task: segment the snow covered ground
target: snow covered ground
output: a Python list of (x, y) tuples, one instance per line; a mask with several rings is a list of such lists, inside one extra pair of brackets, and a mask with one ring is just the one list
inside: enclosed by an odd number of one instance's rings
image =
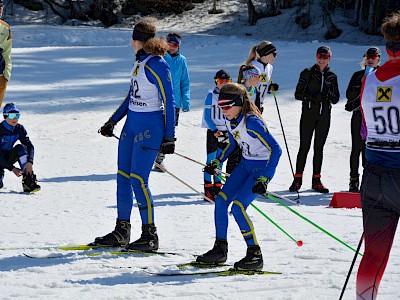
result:
[[(244, 299), (338, 299), (354, 253), (333, 239), (280, 205), (260, 197), (253, 203), (297, 240), (302, 240), (304, 245), (299, 247), (253, 208), (248, 209), (263, 251), (265, 270), (280, 271), (283, 275), (219, 277), (212, 276), (162, 277), (149, 275), (141, 267), (153, 272), (174, 268), (168, 265), (186, 262), (210, 249), (214, 240), (213, 205), (205, 202), (195, 193), (167, 174), (151, 173), (150, 184), (155, 200), (155, 217), (160, 240), (160, 250), (181, 253), (174, 256), (126, 257), (111, 256), (87, 257), (78, 253), (55, 259), (35, 259), (24, 257), (23, 253), (44, 255), (61, 252), (56, 250), (40, 250), (27, 248), (87, 243), (113, 229), (116, 216), (116, 163), (117, 140), (100, 136), (96, 131), (111, 115), (129, 89), (130, 71), (134, 55), (130, 45), (131, 30), (31, 25), (13, 26), (13, 72), (4, 103), (11, 100), (20, 107), (22, 115), (20, 122), (25, 125), (35, 146), (36, 154), (34, 168), (43, 190), (34, 195), (23, 195), (20, 180), (6, 171), (5, 188), (0, 190), (1, 220), (0, 248), (17, 246), (21, 249), (0, 251), (0, 287), (2, 299)], [(350, 145), (350, 114), (344, 110), (346, 88), (352, 74), (358, 69), (362, 55), (369, 45), (329, 43), (333, 51), (331, 67), (338, 74), (341, 100), (333, 109), (331, 129), (325, 149), (322, 177), (324, 183), (332, 193), (322, 196), (311, 191), (312, 150), (309, 155), (301, 198), (302, 206), (289, 206), (356, 249), (362, 232), (361, 209), (334, 209), (328, 207), (333, 192), (346, 190), (348, 184)], [(200, 128), (203, 102), (208, 89), (214, 85), (212, 76), (223, 67), (236, 79), (239, 65), (246, 59), (249, 48), (261, 40), (251, 38), (190, 33), (184, 36), (182, 52), (187, 57), (191, 79), (192, 95), (192, 110), (181, 114), (177, 133), (177, 152), (200, 161), (205, 161), (205, 130)], [(321, 42), (299, 42), (277, 41), (278, 56), (274, 66), (273, 80), (281, 85), (277, 97), (291, 157), (295, 161), (299, 142), (298, 131), (301, 103), (292, 97), (300, 71), (314, 63), (315, 51)], [(284, 151), (274, 179), (269, 185), (269, 190), (293, 198), (288, 191), (292, 176), (273, 96), (265, 105), (264, 115), (271, 131), (281, 144)], [(399, 270), (400, 242), (397, 235), (378, 298), (389, 300), (400, 298), (400, 281)], [(200, 191), (203, 183), (201, 167), (176, 155), (169, 155), (165, 162), (168, 170)], [(246, 247), (236, 223), (230, 218), (228, 263), (233, 263), (244, 256)], [(355, 299), (355, 275), (359, 263), (358, 259), (343, 299)], [(140, 235), (140, 220), (136, 206), (132, 214), (132, 241)], [(115, 129), (118, 135), (123, 125), (122, 120)], [(383, 49), (383, 39), (378, 45)]]

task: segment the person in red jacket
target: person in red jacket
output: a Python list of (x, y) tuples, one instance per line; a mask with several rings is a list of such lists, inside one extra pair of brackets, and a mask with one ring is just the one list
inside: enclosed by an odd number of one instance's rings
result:
[(363, 82), (361, 94), (361, 106), (364, 123), (367, 131), (366, 140), (366, 165), (364, 169), (361, 185), (361, 196), (364, 232), (365, 250), (358, 269), (356, 285), (357, 300), (376, 299), (380, 283), (388, 261), (400, 215), (400, 82), (400, 13), (396, 12), (385, 18), (382, 24), (381, 29), (386, 42), (386, 51), (390, 59), (374, 72), (368, 75)]

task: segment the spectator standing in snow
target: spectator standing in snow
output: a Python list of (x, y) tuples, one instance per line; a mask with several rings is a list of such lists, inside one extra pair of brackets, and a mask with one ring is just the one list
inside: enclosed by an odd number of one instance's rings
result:
[(289, 188), (290, 192), (297, 192), (300, 188), (302, 184), (303, 173), (305, 166), (308, 152), (310, 151), (312, 137), (314, 134), (314, 150), (313, 165), (312, 188), (316, 191), (322, 193), (327, 193), (330, 191), (321, 183), (321, 172), (323, 156), (323, 149), (329, 132), (331, 117), (331, 112), (332, 104), (336, 104), (339, 100), (340, 96), (336, 74), (330, 70), (328, 65), (333, 54), (329, 46), (322, 46), (317, 49), (316, 58), (316, 63), (310, 68), (305, 69), (301, 72), (295, 91), (295, 99), (302, 101), (302, 112), (300, 122), (300, 144), (297, 156), (296, 169), (293, 182)]
[(361, 136), (361, 124), (362, 118), (360, 106), (360, 97), (362, 81), (363, 78), (378, 67), (380, 60), (381, 52), (379, 48), (375, 47), (370, 47), (366, 52), (361, 63), (362, 70), (355, 72), (352, 76), (347, 88), (346, 93), (347, 102), (345, 106), (346, 111), (352, 111), (351, 126), (352, 148), (350, 158), (350, 173), (349, 192), (359, 193), (359, 169), (360, 153), (362, 160), (362, 165), (365, 166), (365, 142)]
[[(12, 66), (11, 56), (12, 44), (12, 38), (11, 29), (9, 25), (4, 21), (0, 19), (0, 108), (1, 106), (6, 92), (7, 84), (10, 79)], [(3, 0), (0, 0), (0, 18), (3, 13)]]
[[(169, 46), (169, 49), (164, 58), (170, 67), (172, 79), (174, 96), (175, 102), (175, 110), (176, 126), (178, 126), (179, 116), (181, 108), (183, 112), (188, 112), (190, 109), (190, 79), (186, 59), (180, 52), (180, 47), (182, 42), (182, 38), (180, 34), (176, 33), (170, 33), (166, 36), (166, 40)], [(156, 162), (164, 167), (163, 162), (165, 155), (162, 153), (160, 151), (156, 159)], [(154, 171), (164, 172), (161, 168), (154, 166)]]

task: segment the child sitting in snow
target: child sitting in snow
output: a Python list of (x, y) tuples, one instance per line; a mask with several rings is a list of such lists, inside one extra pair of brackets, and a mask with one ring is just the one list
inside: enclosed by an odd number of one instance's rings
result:
[[(36, 192), (40, 190), (40, 187), (37, 183), (36, 177), (33, 172), (34, 147), (30, 140), (26, 130), (23, 125), (17, 123), (20, 117), (20, 112), (14, 103), (7, 103), (4, 107), (3, 112), (3, 116), (5, 120), (0, 123), (0, 189), (3, 187), (4, 169), (7, 169), (12, 172), (18, 177), (23, 176), (22, 183), (24, 192)], [(14, 163), (18, 161), (21, 168), (14, 167)], [(13, 145), (19, 140), (22, 144)]]

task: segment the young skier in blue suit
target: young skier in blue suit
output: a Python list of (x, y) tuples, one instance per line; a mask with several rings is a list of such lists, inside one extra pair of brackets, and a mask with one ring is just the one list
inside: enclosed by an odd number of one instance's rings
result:
[(234, 264), (235, 268), (241, 270), (260, 270), (263, 266), (263, 260), (260, 247), (257, 241), (253, 225), (245, 210), (259, 194), (266, 195), (268, 183), (273, 177), (282, 152), (281, 148), (267, 128), (259, 110), (255, 106), (244, 86), (236, 83), (230, 83), (223, 86), (220, 91), (218, 104), (227, 119), (226, 124), (229, 134), (229, 144), (219, 157), (205, 167), (204, 171), (210, 174), (214, 173), (235, 148), (235, 140), (242, 151), (242, 158), (240, 163), (233, 171), (215, 200), (215, 210), (214, 214), (216, 233), (216, 240), (214, 246), (211, 250), (197, 258), (197, 262), (207, 264), (217, 264), (224, 263), (227, 259), (228, 246), (227, 239), (228, 217), (228, 206), (232, 204), (231, 211), (241, 231), (247, 245), (247, 252), (245, 257)]
[[(97, 237), (92, 245), (117, 246), (123, 246), (130, 250), (151, 251), (158, 249), (158, 238), (154, 221), (153, 198), (148, 185), (148, 178), (159, 149), (165, 154), (174, 154), (175, 111), (170, 69), (163, 57), (168, 49), (168, 45), (164, 40), (155, 37), (156, 27), (154, 19), (148, 18), (143, 18), (135, 25), (132, 36), (132, 47), (136, 54), (136, 60), (132, 69), (131, 85), (128, 95), (112, 116), (99, 131), (103, 136), (113, 136), (113, 128), (118, 121), (127, 116), (119, 141), (118, 152), (117, 199), (118, 218), (114, 231), (102, 237)], [(130, 244), (130, 220), (133, 203), (133, 191), (139, 210), (142, 223), (142, 233), (139, 239)]]

